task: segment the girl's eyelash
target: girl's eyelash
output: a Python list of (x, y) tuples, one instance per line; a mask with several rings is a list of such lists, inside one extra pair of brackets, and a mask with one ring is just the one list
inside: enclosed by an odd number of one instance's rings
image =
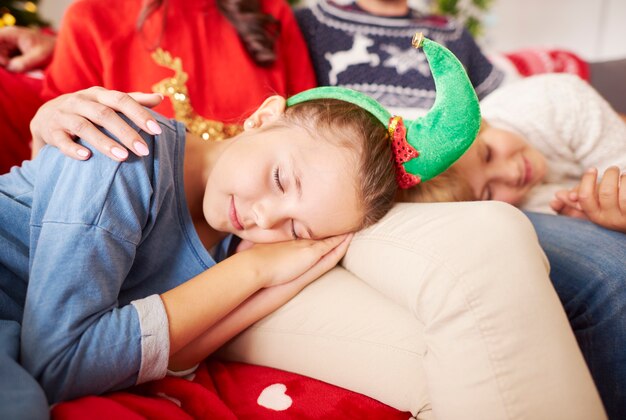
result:
[[(274, 181), (279, 190), (284, 193), (284, 189), (280, 181), (280, 170), (277, 166), (274, 170), (273, 175)], [(291, 222), (291, 230), (292, 236), (295, 240), (299, 239), (295, 231), (295, 225), (293, 219)]]
[(274, 179), (275, 184), (276, 184), (280, 191), (284, 193), (284, 189), (280, 181), (279, 170), (279, 169), (277, 166), (274, 171), (273, 177)]
[(491, 149), (487, 144), (486, 147), (486, 152), (485, 161), (488, 162), (491, 160)]
[(293, 220), (292, 219), (292, 224), (291, 222), (292, 228), (292, 235), (295, 240), (299, 239), (295, 231), (295, 224)]

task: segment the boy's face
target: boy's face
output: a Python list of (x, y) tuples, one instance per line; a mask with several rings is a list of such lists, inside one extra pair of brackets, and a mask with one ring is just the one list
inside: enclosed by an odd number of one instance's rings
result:
[(205, 217), (211, 227), (219, 231), (233, 233), (242, 238), (257, 243), (277, 242), (298, 238), (323, 238), (353, 231), (359, 226), (363, 216), (357, 194), (357, 168), (354, 150), (336, 146), (321, 138), (313, 138), (306, 130), (283, 126), (265, 130), (254, 130), (241, 134), (226, 147), (210, 172), (205, 193), (203, 208)]
[(515, 205), (520, 204), (529, 191), (544, 178), (547, 170), (546, 160), (542, 154), (531, 146), (518, 134), (491, 126), (483, 120), (483, 125), (475, 142), (465, 154), (455, 163), (455, 167), (469, 183), (478, 199), (503, 201)]

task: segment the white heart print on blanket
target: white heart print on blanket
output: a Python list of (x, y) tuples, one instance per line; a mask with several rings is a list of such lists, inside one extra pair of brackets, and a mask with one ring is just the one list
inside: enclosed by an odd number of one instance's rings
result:
[(265, 388), (258, 397), (257, 402), (260, 406), (276, 411), (283, 411), (288, 409), (292, 404), (292, 399), (286, 393), (287, 388), (284, 384), (276, 383)]

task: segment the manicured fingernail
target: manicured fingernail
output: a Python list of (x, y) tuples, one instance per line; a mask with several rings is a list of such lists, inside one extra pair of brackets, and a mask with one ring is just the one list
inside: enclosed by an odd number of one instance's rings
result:
[(156, 122), (152, 120), (148, 120), (146, 124), (149, 130), (150, 130), (152, 134), (157, 135), (162, 133), (162, 131), (160, 127)]
[(134, 147), (137, 152), (142, 156), (146, 156), (149, 154), (149, 150), (146, 145), (138, 141), (134, 143)]
[(81, 157), (85, 158), (89, 157), (89, 152), (84, 149), (77, 149), (76, 152), (77, 155)]
[(111, 148), (111, 153), (116, 157), (120, 159), (126, 159), (128, 156), (128, 152), (124, 149), (118, 147), (115, 147)]
[(589, 168), (585, 171), (588, 173), (594, 173), (598, 170), (596, 168), (592, 167), (593, 168)]

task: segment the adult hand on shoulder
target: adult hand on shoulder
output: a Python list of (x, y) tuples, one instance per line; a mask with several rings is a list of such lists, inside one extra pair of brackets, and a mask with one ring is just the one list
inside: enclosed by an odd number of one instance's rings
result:
[(13, 72), (24, 72), (38, 68), (42, 68), (50, 62), (53, 52), (56, 40), (54, 35), (47, 34), (38, 29), (14, 26), (0, 28), (0, 65)]
[(253, 269), (262, 280), (263, 287), (271, 287), (288, 283), (293, 281), (300, 288), (316, 279), (336, 265), (345, 254), (354, 234), (345, 234), (319, 240), (301, 239), (269, 244), (257, 244), (246, 250), (235, 254), (243, 258), (252, 258), (246, 262), (252, 264)]
[[(578, 187), (568, 194), (568, 198), (573, 204), (576, 212), (584, 214), (584, 217), (599, 225), (609, 229), (626, 233), (626, 174), (620, 174), (619, 167), (610, 167), (604, 173), (600, 182), (597, 182), (598, 171), (594, 168), (585, 172)], [(569, 216), (568, 212), (575, 214), (574, 210), (569, 210), (561, 213)], [(567, 205), (568, 210), (573, 206)]]
[(73, 140), (79, 137), (102, 153), (117, 161), (124, 161), (128, 156), (128, 151), (118, 143), (100, 131), (95, 125), (103, 127), (120, 140), (123, 145), (140, 157), (148, 154), (148, 147), (139, 134), (116, 113), (119, 112), (125, 115), (142, 130), (154, 135), (162, 133), (160, 127), (144, 106), (151, 107), (158, 105), (164, 98), (158, 93), (125, 93), (98, 87), (93, 87), (87, 89), (59, 96), (41, 106), (31, 121), (30, 128), (33, 139), (33, 158), (46, 143), (60, 149), (63, 154), (78, 160), (87, 160), (91, 154), (89, 149), (78, 144)]

